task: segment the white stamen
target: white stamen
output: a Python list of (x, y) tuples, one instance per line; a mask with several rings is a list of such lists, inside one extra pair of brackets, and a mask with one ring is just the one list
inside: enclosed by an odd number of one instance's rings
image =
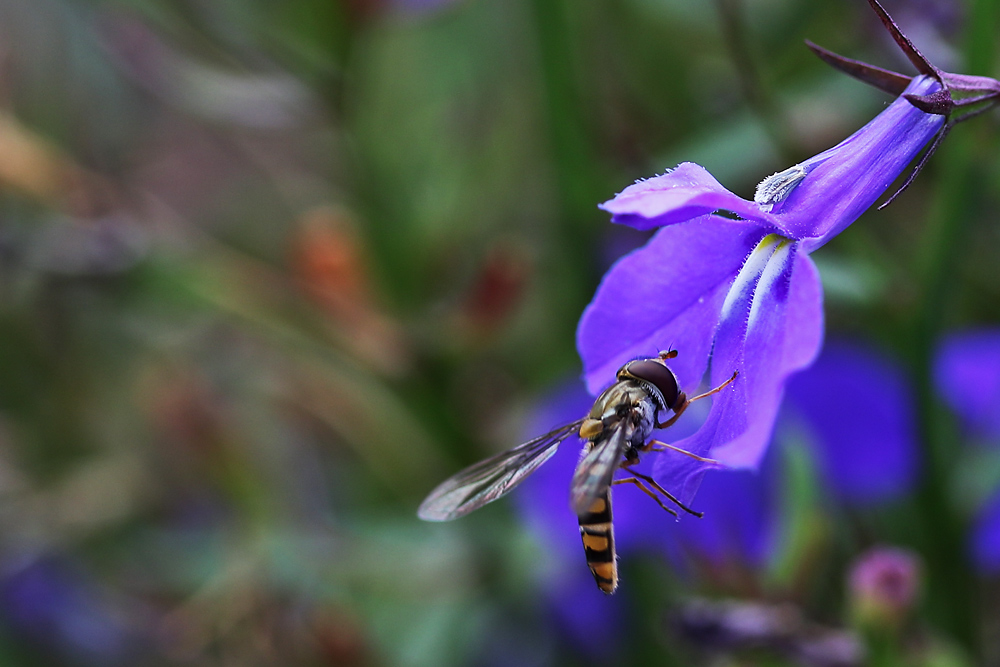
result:
[(721, 319), (727, 319), (736, 303), (747, 301), (759, 277), (767, 264), (776, 244), (784, 238), (776, 234), (769, 234), (762, 239), (746, 259), (741, 269), (729, 290), (723, 305)]
[(797, 186), (807, 175), (805, 167), (801, 164), (796, 164), (783, 171), (772, 174), (761, 181), (756, 188), (754, 200), (764, 212), (770, 212), (776, 204), (786, 199)]
[(783, 239), (769, 259), (760, 277), (751, 306), (748, 321), (748, 333), (753, 327), (762, 307), (762, 301), (770, 294), (776, 283), (785, 272), (789, 263), (793, 257), (791, 250), (795, 242), (788, 239)]

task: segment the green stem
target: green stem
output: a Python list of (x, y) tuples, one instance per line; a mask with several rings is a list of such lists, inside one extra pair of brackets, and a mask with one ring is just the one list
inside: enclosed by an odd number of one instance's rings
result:
[(971, 648), (974, 638), (974, 583), (964, 551), (965, 540), (964, 525), (949, 496), (948, 489), (954, 455), (948, 444), (955, 441), (948, 433), (949, 424), (943, 420), (931, 366), (935, 348), (945, 321), (954, 284), (951, 278), (956, 272), (965, 223), (971, 213), (969, 135), (957, 137), (941, 152), (939, 164), (945, 171), (938, 193), (937, 215), (933, 215), (925, 234), (927, 253), (922, 263), (924, 279), (921, 307), (912, 326), (911, 350), (917, 388), (918, 410), (926, 470), (918, 498), (919, 507), (928, 531), (924, 536), (923, 552), (932, 576), (928, 582), (928, 611), (937, 625)]
[(790, 162), (796, 153), (795, 148), (789, 140), (787, 127), (782, 110), (774, 99), (757, 64), (757, 59), (747, 39), (748, 30), (744, 16), (743, 0), (716, 0), (723, 38), (736, 73), (743, 97), (760, 122), (778, 151)]
[(607, 223), (607, 216), (596, 206), (624, 184), (607, 182), (598, 167), (597, 151), (592, 132), (588, 126), (583, 92), (578, 84), (580, 73), (576, 66), (572, 19), (580, 17), (584, 3), (577, 4), (577, 0), (533, 0), (544, 109), (551, 160), (555, 175), (560, 208), (554, 225), (562, 246), (560, 256), (552, 259), (548, 269), (560, 272), (559, 283), (564, 287), (551, 318), (561, 329), (564, 325), (566, 340), (572, 340), (579, 315), (598, 280), (593, 263), (583, 259), (591, 257), (598, 232)]
[[(538, 47), (544, 92), (545, 114), (564, 218), (575, 222), (596, 220), (600, 215), (596, 205), (602, 189), (602, 180), (595, 171), (596, 155), (583, 111), (585, 107), (582, 94), (575, 82), (578, 78), (573, 56), (576, 51), (570, 28), (570, 6), (563, 0), (534, 0), (535, 16), (538, 34)], [(580, 236), (578, 230), (572, 236)]]

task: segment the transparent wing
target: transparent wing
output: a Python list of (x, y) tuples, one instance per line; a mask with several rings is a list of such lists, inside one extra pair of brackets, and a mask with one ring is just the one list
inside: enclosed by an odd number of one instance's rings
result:
[(430, 493), (418, 509), (418, 518), (429, 521), (446, 521), (460, 517), (506, 494), (553, 455), (561, 442), (578, 431), (583, 418), (558, 428), (510, 450), (479, 462), (463, 470), (442, 483)]
[(620, 423), (607, 433), (606, 437), (599, 438), (578, 464), (571, 483), (570, 496), (571, 509), (579, 516), (586, 514), (596, 499), (602, 497), (610, 485), (614, 475), (627, 448), (624, 426)]

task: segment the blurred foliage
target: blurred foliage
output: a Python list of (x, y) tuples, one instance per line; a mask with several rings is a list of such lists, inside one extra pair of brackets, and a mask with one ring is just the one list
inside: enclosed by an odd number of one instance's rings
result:
[[(561, 634), (538, 599), (548, 557), (503, 502), (453, 525), (420, 524), (413, 513), (422, 495), (457, 468), (515, 443), (544, 388), (579, 371), (573, 343), (576, 321), (609, 263), (646, 237), (611, 225), (596, 206), (632, 181), (687, 160), (699, 162), (744, 197), (760, 178), (838, 142), (880, 110), (884, 97), (826, 68), (801, 45), (804, 37), (855, 58), (905, 68), (863, 1), (717, 0), (0, 0), (0, 664), (448, 665), (585, 664), (595, 659)], [(781, 654), (703, 651), (671, 631), (667, 613), (693, 594), (792, 602), (817, 623), (845, 626), (846, 564), (880, 541), (911, 547), (925, 559), (926, 593), (912, 633), (887, 639), (886, 664), (944, 665), (994, 664), (1000, 657), (998, 581), (975, 579), (961, 550), (968, 516), (1000, 477), (996, 452), (962, 451), (955, 421), (939, 408), (928, 370), (932, 346), (946, 328), (1000, 321), (997, 129), (995, 115), (960, 126), (907, 194), (882, 213), (871, 212), (817, 256), (826, 283), (828, 330), (872, 340), (908, 364), (921, 398), (928, 471), (918, 498), (859, 517), (827, 507), (811, 483), (808, 456), (795, 458), (787, 484), (787, 547), (772, 569), (750, 588), (674, 575), (658, 560), (623, 563), (634, 627), (620, 659), (667, 664), (787, 664)], [(887, 2), (920, 47), (949, 70), (996, 75), (1000, 9), (994, 0)]]

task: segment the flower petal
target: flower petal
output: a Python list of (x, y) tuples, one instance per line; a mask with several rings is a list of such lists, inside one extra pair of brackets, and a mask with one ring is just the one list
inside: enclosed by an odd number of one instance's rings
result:
[(941, 345), (935, 363), (936, 382), (946, 403), (970, 427), (983, 435), (994, 438), (1000, 438), (1000, 329), (985, 329), (950, 335)]
[[(798, 251), (797, 245), (786, 240), (779, 243), (754, 281), (755, 266), (750, 273), (737, 279), (734, 291), (744, 279), (751, 287), (740, 291), (723, 314), (712, 355), (711, 382), (716, 387), (738, 371), (737, 380), (714, 397), (708, 419), (696, 434), (673, 444), (694, 453), (710, 456), (731, 467), (757, 467), (769, 443), (787, 377), (813, 362), (820, 347), (823, 327), (822, 292), (817, 270), (808, 256)], [(679, 456), (674, 458), (660, 457), (654, 468), (659, 482), (684, 501), (689, 501), (695, 493), (707, 466), (687, 457)]]
[(766, 224), (775, 224), (773, 217), (763, 213), (756, 203), (743, 199), (726, 189), (703, 167), (694, 163), (686, 162), (661, 175), (637, 182), (598, 207), (612, 214), (612, 222), (627, 225), (640, 230), (646, 230), (682, 222), (720, 210), (730, 211), (747, 220), (754, 220)]
[[(865, 126), (836, 146), (803, 162), (807, 175), (785, 200), (780, 213), (774, 216), (793, 238), (810, 238), (804, 246), (805, 252), (811, 252), (845, 229), (875, 202), (941, 128), (945, 122), (942, 116), (925, 114), (904, 98), (900, 97)], [(907, 88), (906, 93), (919, 95), (932, 92), (939, 87), (937, 81), (918, 75)]]
[(813, 448), (818, 466), (831, 491), (844, 502), (856, 504), (883, 502), (905, 494), (916, 482), (920, 453), (915, 437), (915, 409), (909, 387), (901, 369), (869, 349), (843, 343), (827, 345), (813, 366), (789, 380), (782, 420), (789, 428), (803, 427)]
[(616, 370), (629, 359), (655, 356), (661, 349), (676, 348), (680, 355), (670, 363), (683, 387), (697, 386), (704, 374), (720, 308), (730, 283), (749, 253), (766, 232), (763, 228), (714, 216), (704, 216), (684, 223), (662, 229), (642, 248), (622, 258), (606, 274), (593, 299), (582, 315), (577, 334), (578, 350), (583, 361), (587, 387), (595, 394), (614, 380)]

